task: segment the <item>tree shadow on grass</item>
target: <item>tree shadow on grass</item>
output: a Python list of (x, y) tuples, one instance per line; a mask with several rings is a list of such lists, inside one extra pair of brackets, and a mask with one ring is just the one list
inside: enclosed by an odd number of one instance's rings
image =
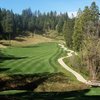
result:
[(3, 72), (9, 70), (11, 68), (1, 68), (0, 66), (0, 72)]
[(6, 100), (100, 100), (100, 96), (88, 96), (84, 95), (88, 92), (89, 92), (89, 89), (84, 89), (86, 90), (77, 91), (63, 92), (35, 92), (29, 91), (21, 93), (18, 93), (10, 95), (0, 95), (0, 98), (4, 98)]
[(41, 84), (46, 80), (48, 79), (47, 73), (43, 73), (45, 74), (36, 74), (32, 75), (30, 74), (22, 75), (20, 74), (10, 75), (6, 78), (7, 77), (1, 78), (0, 79), (0, 91), (9, 90), (26, 90), (33, 91), (36, 87), (37, 89), (37, 86)]
[[(41, 74), (36, 74), (32, 75), (32, 74), (21, 75), (17, 74), (18, 75), (12, 75), (8, 76), (9, 78), (2, 79), (1, 77), (0, 82), (0, 91), (7, 91), (11, 90), (12, 92), (12, 94), (0, 94), (0, 99), (3, 100), (1, 99), (8, 100), (69, 100), (67, 99), (74, 100), (99, 100), (100, 98), (99, 96), (87, 96), (86, 93), (87, 93), (91, 90), (89, 89), (80, 90), (74, 91), (58, 92), (33, 92), (38, 86), (44, 82), (46, 82), (47, 79), (55, 75), (57, 75), (57, 73), (55, 74), (51, 73), (53, 74), (47, 73), (43, 73)], [(20, 91), (24, 90), (26, 91), (22, 92), (13, 93), (14, 90), (18, 90)], [(58, 73), (58, 75), (61, 75), (61, 73)], [(61, 77), (63, 77), (62, 75)]]
[(11, 68), (1, 67), (5, 65), (2, 65), (3, 62), (7, 60), (14, 60), (25, 59), (29, 57), (16, 57), (13, 55), (7, 55), (1, 52), (0, 53), (0, 72), (4, 72), (10, 69)]
[(19, 38), (15, 38), (17, 39), (13, 39), (19, 42), (27, 41), (25, 39)]
[(8, 56), (4, 56), (0, 57), (0, 61), (9, 60), (13, 60), (24, 59), (28, 57), (15, 57), (12, 55), (6, 55)]
[[(21, 92), (13, 94), (2, 94), (2, 95), (0, 94), (0, 99), (2, 100), (1, 98), (3, 98), (5, 100), (67, 100), (69, 99), (74, 100), (72, 99), (77, 100), (99, 100), (100, 97), (98, 96), (86, 96), (86, 92), (87, 94), (90, 90), (89, 89), (81, 90), (66, 92), (33, 92), (34, 90), (35, 89), (41, 84), (47, 80), (49, 78), (55, 75), (57, 75), (57, 73), (55, 74), (45, 73), (41, 73), (43, 74), (35, 74), (33, 75), (29, 74), (23, 75), (19, 74), (21, 75), (17, 74), (8, 76), (10, 78), (4, 78), (6, 79), (2, 78), (0, 80), (0, 91), (19, 90), (25, 90), (25, 92)], [(58, 75), (61, 75), (61, 73), (58, 73)], [(63, 77), (62, 75), (61, 77)]]
[(36, 45), (32, 45), (34, 46), (25, 46), (22, 48), (37, 48), (41, 46)]
[(6, 60), (15, 60), (29, 58), (27, 57), (17, 57), (13, 55), (9, 55), (5, 54), (2, 52), (0, 52), (0, 63)]

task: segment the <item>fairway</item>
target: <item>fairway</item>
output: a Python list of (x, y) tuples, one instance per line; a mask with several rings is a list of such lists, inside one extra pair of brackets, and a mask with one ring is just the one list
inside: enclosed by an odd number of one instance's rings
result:
[[(42, 43), (34, 45), (27, 46), (21, 47), (13, 47), (2, 49), (2, 51), (4, 55), (1, 56), (0, 65), (1, 82), (1, 89), (0, 96), (3, 96), (7, 94), (10, 95), (15, 94), (15, 98), (16, 96), (18, 99), (17, 92), (19, 95), (22, 91), (22, 95), (25, 91), (27, 93), (26, 90), (34, 90), (34, 85), (36, 84), (39, 86), (41, 86), (42, 82), (40, 85), (36, 80), (36, 82), (33, 80), (39, 79), (43, 81), (43, 77), (48, 77), (50, 78), (52, 76), (50, 76), (47, 74), (46, 74), (43, 76), (42, 75), (44, 73), (55, 73), (62, 72), (66, 74), (66, 87), (68, 83), (69, 84), (71, 84), (65, 89), (67, 90), (68, 87), (75, 86), (70, 89), (69, 87), (69, 90), (76, 88), (81, 86), (81, 84), (77, 82), (74, 76), (69, 72), (67, 72), (62, 66), (61, 67), (57, 61), (59, 57), (65, 56), (66, 52), (63, 51), (57, 43), (51, 42), (47, 42), (49, 43)], [(98, 95), (99, 93), (100, 92), (96, 92), (98, 88), (97, 89), (93, 88), (95, 89), (88, 90), (86, 93), (86, 95)], [(12, 76), (8, 76), (9, 81), (7, 80), (7, 76), (2, 78), (2, 73), (11, 75)], [(34, 98), (34, 94), (33, 94), (30, 96), (31, 93), (29, 91), (28, 97), (27, 94), (24, 94), (28, 98), (33, 96)], [(2, 83), (4, 79), (7, 83), (3, 85)], [(48, 80), (50, 81), (46, 84), (52, 84), (52, 81)], [(37, 77), (33, 75), (36, 74), (37, 74), (41, 75)], [(14, 76), (14, 74), (18, 74), (18, 76)], [(62, 80), (62, 83), (59, 83), (63, 85), (64, 84)], [(81, 95), (81, 93), (78, 92), (78, 95)], [(58, 77), (56, 76), (55, 76), (54, 80)], [(55, 81), (52, 86), (57, 87), (54, 85)], [(74, 93), (76, 93), (75, 96), (77, 96), (77, 92)], [(3, 88), (2, 87), (6, 88), (3, 90), (2, 90)], [(61, 76), (63, 80), (63, 78), (64, 76)], [(66, 93), (66, 95), (68, 95), (67, 92)], [(47, 85), (46, 88), (48, 88)], [(60, 80), (59, 82), (61, 82)], [(30, 87), (29, 85), (30, 83)], [(83, 91), (85, 91), (84, 89)], [(23, 98), (22, 96), (21, 98)], [(26, 75), (27, 74), (29, 75)], [(71, 81), (68, 81), (69, 80)], [(9, 89), (6, 89), (7, 88)], [(82, 93), (83, 95), (83, 92)]]
[(49, 72), (51, 73), (63, 71), (64, 69), (58, 64), (57, 59), (62, 54), (62, 50), (59, 47), (57, 43), (40, 43), (40, 44), (28, 46), (20, 47), (13, 47), (7, 48), (2, 50), (6, 57), (3, 57), (3, 59), (0, 64), (0, 69), (2, 69), (0, 73), (17, 74), (31, 74), (38, 73)]

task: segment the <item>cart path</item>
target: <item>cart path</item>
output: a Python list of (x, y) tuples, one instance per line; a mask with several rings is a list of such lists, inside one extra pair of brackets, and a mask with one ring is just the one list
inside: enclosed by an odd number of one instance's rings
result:
[(69, 52), (69, 53), (66, 54), (69, 56), (59, 58), (58, 61), (60, 65), (73, 74), (77, 79), (79, 81), (88, 85), (91, 85), (100, 86), (100, 83), (94, 83), (90, 81), (87, 81), (86, 78), (85, 80), (83, 76), (75, 71), (69, 67), (67, 67), (69, 66), (65, 64), (63, 60), (65, 58), (67, 58), (73, 56), (73, 54), (77, 55), (77, 53), (73, 51), (68, 49), (62, 44), (58, 44), (62, 49)]

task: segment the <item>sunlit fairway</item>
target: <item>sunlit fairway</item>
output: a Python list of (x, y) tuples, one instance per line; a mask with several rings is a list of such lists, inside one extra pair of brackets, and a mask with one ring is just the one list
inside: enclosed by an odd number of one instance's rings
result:
[(57, 59), (62, 52), (62, 51), (59, 47), (57, 43), (43, 43), (35, 45), (34, 45), (23, 47), (13, 47), (7, 48), (3, 50), (4, 54), (8, 57), (4, 57), (0, 64), (0, 68), (4, 69), (5, 70), (1, 71), (2, 73), (15, 74), (32, 74), (37, 73), (50, 72), (50, 73), (62, 71), (65, 70), (57, 63)]

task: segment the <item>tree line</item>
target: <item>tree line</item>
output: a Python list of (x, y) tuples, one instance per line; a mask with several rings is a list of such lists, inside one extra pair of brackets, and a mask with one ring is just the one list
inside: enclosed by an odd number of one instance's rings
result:
[(87, 70), (88, 68), (90, 78), (94, 80), (100, 80), (100, 21), (99, 17), (100, 13), (99, 14), (99, 9), (95, 2), (93, 2), (90, 7), (88, 6), (85, 7), (83, 11), (79, 9), (78, 14), (75, 20), (74, 31), (72, 36), (73, 48), (75, 51), (79, 51), (81, 54), (81, 61), (82, 67), (87, 67)]
[(55, 10), (53, 13), (53, 11), (45, 13), (41, 13), (39, 10), (37, 11), (32, 12), (30, 8), (26, 9), (22, 11), (22, 14), (14, 14), (12, 10), (8, 10), (1, 8), (0, 11), (0, 35), (1, 39), (4, 38), (14, 38), (19, 35), (24, 35), (28, 32), (27, 31), (38, 34), (43, 34), (50, 30), (57, 30), (58, 33), (61, 33), (63, 28), (62, 29), (64, 22), (65, 21), (69, 19), (67, 12), (62, 14), (63, 13), (57, 14), (57, 13)]

